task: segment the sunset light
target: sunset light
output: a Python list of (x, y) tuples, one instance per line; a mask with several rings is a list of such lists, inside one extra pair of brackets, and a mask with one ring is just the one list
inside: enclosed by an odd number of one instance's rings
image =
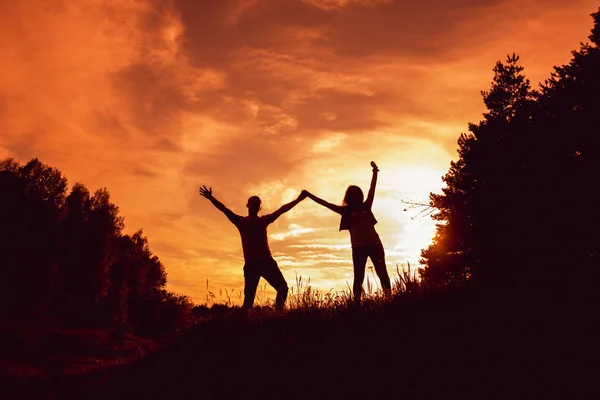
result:
[[(495, 62), (516, 51), (533, 86), (550, 75), (553, 65), (564, 63), (590, 30), (589, 14), (598, 6), (595, 1), (444, 1), (430, 2), (338, 0), (190, 1), (101, 0), (55, 1), (30, 0), (1, 2), (0, 16), (0, 156), (25, 162), (34, 157), (61, 170), (69, 179), (69, 186), (81, 181), (92, 191), (106, 186), (125, 221), (127, 234), (143, 229), (151, 248), (166, 266), (169, 290), (190, 296), (195, 302), (204, 302), (208, 290), (242, 291), (244, 258), (237, 228), (197, 192), (200, 185), (212, 187), (214, 195), (235, 213), (245, 216), (248, 197), (259, 195), (264, 215), (295, 199), (304, 189), (332, 203), (340, 205), (347, 187), (354, 183), (368, 193), (372, 159), (381, 168), (373, 208), (390, 275), (408, 263), (416, 269), (421, 251), (431, 242), (436, 224), (402, 201), (428, 203), (429, 192), (439, 192), (451, 160), (457, 159), (456, 140), (470, 122), (478, 122), (484, 109), (480, 91), (489, 88)], [(340, 216), (307, 198), (272, 224), (268, 232), (272, 253), (290, 286), (300, 275), (318, 290), (345, 289), (352, 280), (352, 259), (348, 231), (339, 232)]]
[(596, 187), (600, 165), (600, 9), (596, 0), (0, 0), (0, 399), (214, 399), (461, 398), (592, 398), (597, 393), (600, 290), (599, 192)]

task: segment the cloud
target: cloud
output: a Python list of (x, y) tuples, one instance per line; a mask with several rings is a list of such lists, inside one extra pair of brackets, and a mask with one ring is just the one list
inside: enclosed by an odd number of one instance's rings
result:
[(306, 3), (314, 6), (328, 11), (335, 10), (340, 10), (347, 6), (351, 5), (364, 6), (375, 6), (385, 4), (389, 4), (393, 2), (393, 0), (301, 0)]
[[(125, 219), (128, 232), (143, 228), (152, 248), (167, 266), (170, 288), (204, 301), (208, 279), (210, 289), (241, 289), (243, 260), (238, 230), (197, 191), (200, 184), (212, 186), (216, 197), (238, 214), (246, 214), (246, 198), (257, 193), (263, 200), (264, 212), (271, 212), (292, 199), (304, 188), (331, 202), (339, 203), (348, 184), (356, 184), (367, 190), (370, 178), (369, 161), (376, 160), (381, 169), (374, 209), (390, 272), (396, 264), (415, 263), (433, 230), (430, 221), (409, 218), (414, 215), (403, 211), (402, 199), (426, 200), (429, 192), (439, 190), (450, 160), (456, 156), (456, 136), (480, 118), (483, 107), (479, 91), (489, 88), (494, 63), (508, 52), (518, 52), (533, 83), (547, 77), (553, 65), (563, 63), (587, 36), (596, 4), (588, 0), (568, 2), (529, 0), (388, 1), (350, 0), (220, 0), (216, 1), (96, 0), (32, 0), (24, 2), (0, 2), (0, 157), (12, 156), (24, 162), (36, 156), (93, 190), (106, 186)], [(352, 276), (351, 251), (347, 232), (338, 232), (339, 216), (307, 199), (270, 226), (271, 247), (287, 279), (293, 283), (296, 272), (324, 290), (343, 287)]]

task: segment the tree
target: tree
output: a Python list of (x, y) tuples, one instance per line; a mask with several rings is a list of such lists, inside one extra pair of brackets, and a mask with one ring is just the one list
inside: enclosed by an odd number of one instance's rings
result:
[(66, 196), (67, 181), (57, 169), (45, 165), (35, 158), (23, 166), (11, 159), (0, 161), (0, 270), (2, 277), (0, 281), (0, 323), (29, 323), (35, 328), (53, 318), (54, 326), (114, 328), (116, 344), (123, 341), (126, 330), (145, 336), (170, 335), (193, 321), (190, 300), (186, 297), (168, 292), (165, 288), (167, 282), (165, 268), (157, 256), (152, 253), (147, 239), (141, 229), (132, 235), (123, 235), (124, 223), (117, 206), (112, 203), (107, 189), (99, 189), (92, 195), (83, 184), (77, 182)]
[[(553, 138), (552, 151), (554, 158), (548, 168), (554, 177), (554, 195), (553, 207), (556, 212), (554, 218), (555, 231), (551, 247), (562, 251), (555, 251), (556, 269), (564, 269), (567, 265), (572, 272), (569, 276), (578, 281), (594, 281), (590, 274), (597, 278), (600, 249), (596, 234), (600, 219), (594, 209), (600, 201), (600, 196), (594, 184), (600, 171), (600, 137), (598, 133), (600, 125), (600, 43), (600, 11), (592, 14), (594, 26), (589, 37), (591, 43), (582, 44), (579, 50), (572, 53), (573, 57), (569, 63), (555, 68), (550, 78), (541, 85), (539, 101), (546, 113), (547, 121), (544, 127), (548, 135)], [(588, 275), (588, 279), (580, 279)]]
[(485, 287), (518, 288), (530, 291), (549, 293), (575, 284), (594, 282), (600, 277), (600, 246), (595, 233), (600, 221), (595, 211), (581, 217), (569, 211), (575, 207), (580, 211), (592, 210), (600, 201), (600, 196), (594, 184), (600, 170), (600, 137), (597, 133), (600, 125), (600, 33), (600, 12), (592, 14), (595, 24), (590, 37), (592, 44), (583, 44), (567, 65), (556, 67), (551, 77), (535, 93), (531, 90), (515, 55), (509, 56), (505, 63), (497, 63), (491, 90), (482, 93), (488, 110), (479, 124), (469, 126), (470, 134), (459, 137), (459, 160), (453, 163), (444, 180), (446, 187), (441, 195), (431, 194), (431, 205), (439, 209), (434, 217), (441, 221), (432, 245), (422, 253), (426, 266), (422, 276), (427, 280), (449, 284), (473, 276)]
[(48, 312), (52, 299), (59, 269), (57, 253), (58, 233), (56, 227), (60, 207), (64, 201), (67, 181), (58, 170), (42, 164), (37, 158), (22, 166), (10, 158), (0, 162), (0, 222), (0, 268), (3, 276), (0, 282), (0, 301), (3, 306), (5, 320), (17, 320), (35, 325), (48, 320)]
[(79, 323), (80, 316), (84, 314), (89, 310), (87, 301), (90, 277), (87, 251), (89, 236), (89, 220), (91, 209), (91, 194), (83, 184), (76, 183), (72, 188), (61, 210), (61, 214), (58, 223), (60, 234), (60, 247), (61, 267), (59, 285), (60, 296), (58, 298), (55, 313), (64, 323), (68, 321), (73, 324)]
[(507, 205), (511, 200), (509, 193), (510, 179), (517, 175), (519, 162), (511, 159), (510, 150), (514, 135), (520, 134), (512, 128), (511, 124), (518, 114), (532, 99), (529, 81), (522, 74), (523, 68), (518, 63), (519, 57), (514, 54), (507, 56), (505, 64), (499, 61), (494, 68), (494, 77), (490, 91), (482, 92), (484, 102), (488, 108), (483, 120), (477, 124), (469, 124), (469, 133), (460, 135), (458, 142), (459, 159), (451, 164), (450, 171), (442, 178), (446, 185), (441, 194), (431, 194), (430, 203), (439, 211), (432, 216), (439, 222), (433, 244), (421, 253), (426, 266), (422, 272), (422, 277), (436, 284), (463, 284), (475, 274), (481, 273), (481, 264), (491, 262), (505, 242), (502, 232), (506, 233)]

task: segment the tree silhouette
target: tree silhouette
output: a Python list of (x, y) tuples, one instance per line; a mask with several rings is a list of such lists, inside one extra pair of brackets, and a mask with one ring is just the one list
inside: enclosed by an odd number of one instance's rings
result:
[(440, 221), (433, 244), (422, 252), (425, 268), (422, 274), (425, 280), (438, 285), (463, 284), (471, 278), (487, 287), (520, 288), (531, 291), (553, 289), (583, 281), (581, 273), (597, 273), (598, 245), (594, 232), (600, 221), (595, 213), (586, 213), (584, 219), (570, 212), (574, 207), (583, 212), (590, 210), (600, 199), (593, 184), (600, 169), (600, 141), (597, 133), (600, 120), (600, 97), (599, 13), (593, 13), (594, 27), (590, 36), (591, 44), (583, 44), (567, 65), (556, 67), (551, 77), (536, 91), (532, 91), (515, 54), (510, 55), (505, 62), (496, 64), (491, 89), (482, 93), (487, 110), (478, 124), (469, 124), (469, 134), (461, 134), (458, 141), (459, 158), (443, 178), (446, 185), (442, 193), (430, 195), (431, 205), (439, 210), (433, 217)]
[(575, 269), (574, 274), (598, 272), (599, 245), (596, 232), (600, 222), (600, 218), (592, 209), (599, 203), (600, 197), (594, 184), (600, 171), (600, 139), (598, 132), (600, 125), (600, 62), (600, 11), (592, 14), (595, 23), (589, 38), (591, 43), (581, 45), (580, 49), (574, 52), (570, 63), (556, 68), (551, 77), (541, 87), (539, 101), (548, 116), (545, 127), (555, 140), (552, 154), (556, 156), (551, 166), (555, 176), (553, 209), (562, 211), (557, 216), (556, 244), (563, 250), (556, 255), (557, 260), (563, 265), (571, 264)]
[(108, 189), (99, 189), (92, 195), (82, 183), (76, 183), (67, 195), (67, 181), (57, 169), (44, 165), (36, 158), (22, 166), (10, 158), (0, 162), (0, 269), (2, 276), (0, 280), (0, 324), (27, 325), (29, 330), (42, 327), (49, 323), (66, 328), (84, 327), (115, 328), (122, 334), (127, 331), (147, 336), (171, 334), (181, 327), (177, 324), (191, 324), (191, 304), (187, 298), (166, 291), (166, 271), (158, 257), (151, 252), (147, 239), (140, 230), (132, 235), (123, 235), (124, 223), (117, 206), (110, 201)]
[(112, 326), (126, 331), (132, 330), (142, 334), (153, 334), (157, 332), (156, 327), (161, 317), (156, 302), (164, 300), (167, 295), (165, 290), (166, 282), (166, 275), (165, 268), (157, 257), (151, 253), (147, 239), (139, 229), (135, 234), (122, 236), (119, 241), (119, 258), (110, 266), (110, 278), (111, 284), (107, 298), (107, 307), (108, 321)]
[(118, 258), (117, 244), (124, 226), (122, 217), (118, 217), (118, 207), (111, 203), (108, 191), (100, 188), (92, 197), (83, 184), (75, 184), (61, 209), (61, 217), (59, 221), (59, 226), (62, 242), (61, 251), (62, 261), (61, 270), (60, 289), (64, 303), (60, 309), (60, 315), (63, 320), (71, 318), (73, 322), (78, 324), (88, 316), (94, 319), (99, 306), (100, 300), (107, 295), (110, 284), (109, 268)]
[(2, 270), (2, 277), (0, 285), (0, 300), (6, 316), (27, 324), (48, 320), (49, 315), (48, 311), (58, 274), (57, 251), (58, 236), (56, 226), (60, 206), (64, 200), (66, 189), (66, 180), (58, 170), (44, 165), (37, 159), (33, 159), (24, 166), (19, 166), (14, 160), (8, 159), (0, 162), (0, 190), (2, 194), (0, 201), (0, 264)]
[(478, 269), (487, 254), (494, 254), (494, 247), (505, 240), (496, 234), (498, 226), (504, 219), (505, 202), (509, 200), (506, 195), (506, 172), (514, 168), (507, 157), (512, 135), (510, 125), (519, 109), (531, 100), (530, 83), (522, 74), (523, 68), (518, 63), (519, 57), (514, 54), (508, 56), (505, 63), (498, 62), (493, 70), (495, 74), (490, 91), (482, 92), (484, 102), (488, 108), (483, 120), (477, 124), (469, 124), (469, 133), (460, 135), (458, 142), (459, 159), (451, 164), (450, 171), (442, 178), (446, 185), (442, 194), (430, 194), (431, 205), (440, 211), (433, 215), (434, 219), (446, 222), (438, 224), (434, 243), (427, 249), (421, 255), (427, 264), (422, 276), (435, 284), (464, 284)]
[(90, 201), (90, 193), (83, 184), (75, 184), (67, 197), (59, 218), (61, 268), (58, 289), (62, 295), (58, 297), (56, 308), (61, 311), (57, 315), (63, 322), (75, 320), (86, 311), (84, 306), (80, 300), (87, 295), (89, 277), (85, 250), (87, 245), (89, 225)]

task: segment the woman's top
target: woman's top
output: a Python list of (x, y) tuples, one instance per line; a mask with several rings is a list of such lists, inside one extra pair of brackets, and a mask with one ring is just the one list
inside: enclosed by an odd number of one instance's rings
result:
[(380, 243), (380, 239), (374, 227), (377, 222), (370, 208), (365, 207), (355, 208), (351, 208), (345, 205), (340, 224), (340, 230), (349, 230), (350, 234), (352, 247), (370, 245), (376, 244)]

